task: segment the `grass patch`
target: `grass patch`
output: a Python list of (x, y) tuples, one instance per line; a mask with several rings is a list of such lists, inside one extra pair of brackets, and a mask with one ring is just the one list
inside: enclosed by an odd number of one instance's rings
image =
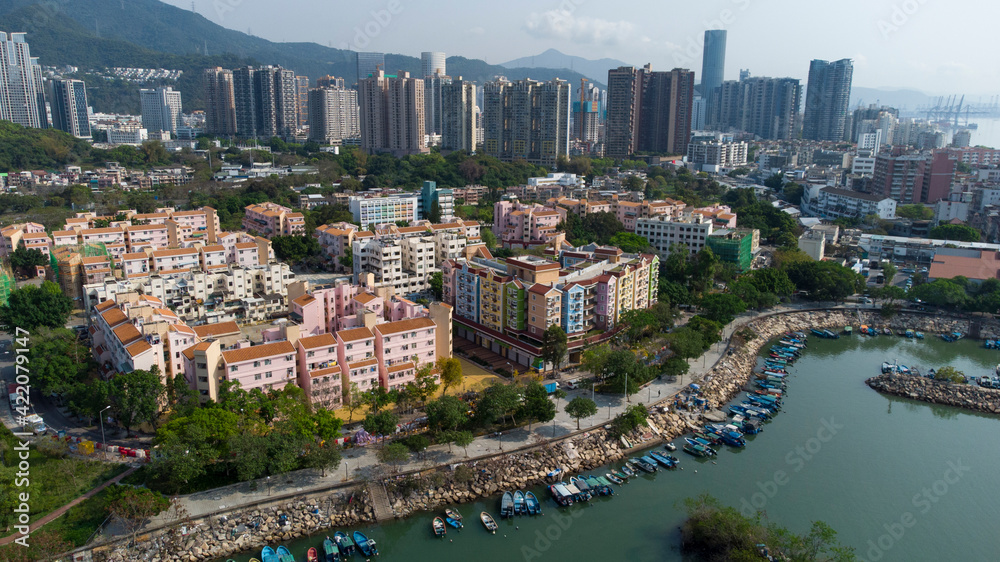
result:
[(98, 494), (84, 501), (70, 509), (61, 517), (49, 523), (43, 528), (59, 536), (65, 541), (72, 544), (73, 548), (83, 546), (108, 516), (108, 490), (103, 490)]
[[(30, 470), (28, 492), (30, 496), (30, 520), (34, 521), (68, 503), (79, 496), (126, 470), (127, 466), (119, 464), (110, 464), (61, 455), (59, 449), (51, 446), (55, 442), (46, 436), (30, 446), (29, 460)], [(18, 442), (12, 433), (3, 427), (0, 431), (0, 438), (10, 446), (4, 456), (8, 461), (14, 453), (13, 448)], [(39, 451), (39, 444), (43, 439), (50, 442), (42, 445), (46, 452)], [(24, 490), (17, 489), (18, 494)]]

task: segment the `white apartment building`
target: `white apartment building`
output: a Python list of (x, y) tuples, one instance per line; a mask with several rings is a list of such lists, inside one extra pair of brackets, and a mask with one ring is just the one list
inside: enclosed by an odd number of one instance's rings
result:
[(374, 225), (404, 221), (408, 223), (418, 219), (418, 211), (420, 204), (419, 193), (408, 193), (381, 197), (374, 197), (352, 196), (349, 200), (349, 208), (353, 216), (354, 221), (359, 224), (362, 229), (366, 229), (370, 226)]
[(176, 134), (182, 111), (181, 92), (175, 91), (171, 86), (161, 88), (140, 90), (140, 98), (143, 128), (151, 132), (168, 132), (172, 134)]
[(707, 238), (712, 234), (714, 226), (712, 218), (696, 213), (677, 219), (662, 216), (637, 219), (635, 233), (647, 239), (651, 245), (657, 249), (662, 258), (669, 256), (673, 245), (680, 244), (688, 248), (689, 254), (694, 254), (705, 247)]
[(810, 216), (816, 216), (824, 218), (857, 217), (863, 217), (869, 215), (876, 215), (885, 220), (896, 218), (896, 201), (882, 196), (834, 188), (829, 186), (809, 185), (804, 189), (801, 207), (802, 212)]
[(706, 140), (689, 143), (687, 157), (689, 163), (694, 164), (698, 171), (718, 173), (722, 168), (735, 168), (747, 165), (748, 147), (747, 142), (727, 142), (719, 140)]

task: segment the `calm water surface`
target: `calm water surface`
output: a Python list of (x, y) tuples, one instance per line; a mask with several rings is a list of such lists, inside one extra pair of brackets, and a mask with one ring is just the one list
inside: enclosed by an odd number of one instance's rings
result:
[[(1000, 363), (1000, 351), (983, 349), (978, 342), (967, 340), (949, 344), (937, 339), (918, 341), (895, 337), (862, 338), (857, 336), (831, 340), (812, 338), (805, 356), (793, 367), (783, 411), (759, 435), (750, 437), (747, 449), (720, 451), (716, 465), (679, 453), (684, 470), (645, 475), (616, 490), (614, 498), (600, 498), (574, 510), (558, 509), (543, 489), (533, 490), (544, 503), (544, 516), (501, 521), (498, 535), (489, 535), (476, 520), (480, 511), (498, 512), (498, 499), (459, 506), (468, 524), (461, 533), (449, 528), (447, 539), (435, 539), (430, 531), (434, 512), (363, 530), (380, 544), (381, 560), (509, 562), (513, 560), (683, 560), (678, 550), (678, 527), (685, 518), (679, 502), (707, 491), (726, 504), (747, 510), (762, 508), (772, 520), (797, 532), (805, 532), (813, 520), (824, 520), (839, 532), (841, 543), (855, 547), (863, 560), (1000, 560), (1000, 482), (995, 473), (1000, 464), (1000, 418), (880, 395), (864, 385), (863, 380), (877, 374), (883, 359), (926, 369), (950, 364), (969, 374), (984, 374)], [(321, 547), (323, 536), (288, 543), (298, 561), (310, 546)], [(260, 553), (248, 553), (235, 559), (244, 562)]]

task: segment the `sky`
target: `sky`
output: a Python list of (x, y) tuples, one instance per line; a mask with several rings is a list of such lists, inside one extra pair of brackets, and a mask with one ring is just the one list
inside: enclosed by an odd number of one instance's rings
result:
[[(726, 79), (737, 79), (740, 68), (748, 68), (754, 76), (787, 76), (806, 80), (810, 59), (854, 59), (854, 86), (896, 89), (917, 89), (933, 95), (956, 93), (987, 97), (1000, 94), (1000, 66), (994, 61), (1000, 42), (995, 23), (1000, 15), (1000, 5), (986, 0), (841, 0), (818, 2), (811, 0), (643, 0), (608, 2), (593, 0), (505, 0), (498, 2), (446, 0), (280, 0), (194, 0), (194, 10), (215, 23), (274, 41), (311, 41), (334, 47), (420, 56), (420, 51), (443, 51), (496, 64), (553, 49), (590, 59), (613, 58), (638, 66), (651, 62), (654, 69), (690, 68), (700, 75), (703, 30), (728, 29)], [(165, 0), (171, 4), (191, 10), (191, 0)]]

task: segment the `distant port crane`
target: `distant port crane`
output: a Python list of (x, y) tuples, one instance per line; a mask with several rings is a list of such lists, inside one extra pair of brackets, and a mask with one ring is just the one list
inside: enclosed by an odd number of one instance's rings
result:
[(994, 96), (987, 102), (965, 104), (965, 96), (952, 95), (947, 97), (943, 96), (938, 97), (935, 104), (931, 106), (922, 106), (917, 108), (918, 114), (925, 114), (928, 121), (937, 122), (951, 122), (958, 128), (961, 120), (967, 125), (971, 118), (1000, 118), (1000, 96)]

